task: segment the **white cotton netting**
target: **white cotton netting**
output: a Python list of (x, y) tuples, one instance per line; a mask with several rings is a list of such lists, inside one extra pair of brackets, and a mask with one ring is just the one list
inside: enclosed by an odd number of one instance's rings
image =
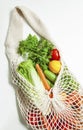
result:
[[(21, 113), (28, 126), (29, 126), (34, 130), (82, 130), (83, 128), (83, 95), (82, 91), (80, 91), (81, 88), (79, 84), (73, 76), (69, 71), (67, 67), (67, 66), (64, 65), (63, 69), (62, 69), (60, 74), (57, 80), (53, 89), (52, 89), (54, 96), (51, 100), (48, 95), (49, 94), (48, 92), (47, 97), (50, 103), (49, 102), (49, 107), (46, 113), (43, 113), (39, 105), (39, 109), (36, 105), (33, 100), (34, 96), (36, 92), (35, 89), (31, 88), (30, 87), (27, 81), (19, 75), (16, 71), (16, 69), (12, 63), (12, 77), (13, 83), (17, 85), (18, 87), (16, 90), (16, 94), (19, 107)], [(32, 96), (28, 90), (29, 89), (33, 89), (33, 94)], [(42, 105), (41, 103), (41, 99), (40, 101), (41, 107), (44, 106), (45, 102), (44, 101)], [(42, 97), (45, 95), (41, 95)], [(44, 100), (46, 100), (45, 98)], [(32, 97), (33, 95), (33, 98)]]
[[(20, 28), (20, 32), (22, 31), (19, 22), (21, 21), (19, 14), (19, 11), (18, 14), (15, 8), (12, 18), (13, 19), (10, 26), (9, 33), (6, 45), (7, 45), (6, 48), (7, 53), (10, 63), (11, 72), (12, 82), (17, 86), (16, 91), (16, 95), (19, 108), (20, 111), (28, 127), (30, 127), (34, 130), (83, 130), (83, 90), (81, 86), (68, 69), (64, 62), (63, 64), (62, 62), (62, 67), (58, 77), (53, 87), (50, 92), (52, 91), (53, 93), (53, 98), (50, 98), (49, 95), (49, 91), (48, 93), (45, 89), (41, 92), (38, 90), (27, 81), (19, 74), (18, 74), (16, 70), (19, 62), (19, 57), (16, 53), (16, 49), (14, 52), (14, 47), (19, 47), (17, 46), (18, 45), (14, 46), (15, 42), (19, 43), (18, 42), (20, 38), (19, 35), (19, 31), (17, 27), (19, 26)], [(37, 17), (33, 17), (36, 15), (29, 11), (28, 9), (28, 11), (23, 7), (18, 8), (24, 16), (27, 22), (28, 21), (29, 21), (29, 25), (32, 20), (31, 27), (33, 24), (33, 28), (41, 35), (48, 39), (50, 39), (47, 36), (46, 31), (42, 31), (44, 30), (44, 28), (43, 24), (41, 24), (40, 20), (37, 19)], [(40, 29), (40, 26), (38, 26), (39, 22), (42, 27), (42, 29)], [(13, 32), (16, 28), (17, 33)], [(34, 24), (37, 22), (38, 24)], [(15, 25), (13, 23), (14, 21)], [(13, 38), (12, 39), (12, 40), (9, 39)], [(15, 37), (16, 39), (14, 40)], [(30, 14), (30, 18), (29, 16)], [(37, 31), (36, 29), (37, 27)]]

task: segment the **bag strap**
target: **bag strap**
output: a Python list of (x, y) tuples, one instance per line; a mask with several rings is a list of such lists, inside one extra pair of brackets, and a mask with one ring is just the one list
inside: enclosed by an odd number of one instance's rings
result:
[(33, 12), (29, 9), (23, 6), (19, 6), (21, 7), (15, 7), (11, 14), (11, 17), (9, 27), (8, 33), (6, 41), (6, 49), (7, 55), (10, 61), (12, 59), (13, 62), (13, 59), (17, 57), (18, 59), (18, 53), (17, 55), (16, 49), (18, 45), (19, 41), (23, 39), (23, 23), (22, 19), (24, 19), (31, 28), (39, 35), (49, 40), (51, 39), (49, 34), (46, 28), (43, 23), (34, 12)]
[(47, 29), (44, 24), (36, 14), (29, 9), (25, 7), (16, 7), (16, 10), (23, 15), (23, 16), (27, 22), (28, 25), (39, 35), (48, 39), (50, 36), (47, 30)]

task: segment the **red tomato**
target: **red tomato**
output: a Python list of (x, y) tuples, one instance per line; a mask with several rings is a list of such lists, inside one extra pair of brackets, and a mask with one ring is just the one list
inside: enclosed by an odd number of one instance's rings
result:
[(57, 49), (53, 49), (51, 52), (51, 56), (52, 56), (51, 60), (60, 60), (60, 55), (58, 50)]
[(27, 118), (28, 123), (38, 129), (42, 129), (45, 128), (49, 129), (49, 127), (47, 123), (47, 121), (45, 121), (45, 119), (40, 111), (40, 113), (36, 112), (38, 113), (34, 112), (35, 113), (31, 112), (28, 112), (28, 120)]
[(47, 120), (52, 130), (54, 130), (56, 126), (56, 119), (57, 121), (56, 116), (53, 112), (51, 114), (47, 115)]

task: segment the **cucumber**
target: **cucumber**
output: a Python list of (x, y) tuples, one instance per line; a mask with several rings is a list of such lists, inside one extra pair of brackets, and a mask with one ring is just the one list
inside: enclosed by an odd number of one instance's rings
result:
[(53, 83), (54, 83), (57, 77), (57, 75), (56, 75), (52, 72), (49, 70), (45, 70), (44, 73), (47, 79), (51, 81)]
[(51, 88), (53, 87), (53, 83), (51, 82), (47, 79), (47, 81)]

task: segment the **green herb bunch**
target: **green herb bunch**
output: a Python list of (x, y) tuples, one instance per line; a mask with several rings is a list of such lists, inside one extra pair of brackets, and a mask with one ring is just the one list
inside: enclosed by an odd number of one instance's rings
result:
[(44, 70), (48, 69), (48, 64), (51, 57), (51, 54), (50, 56), (51, 51), (54, 47), (52, 43), (51, 43), (47, 40), (43, 38), (38, 39), (37, 36), (34, 35), (33, 37), (30, 33), (29, 36), (24, 40), (20, 41), (20, 43), (18, 49), (18, 53), (23, 56), (23, 57), (27, 59), (31, 59), (33, 61), (34, 67), (36, 63), (40, 64), (41, 68)]

